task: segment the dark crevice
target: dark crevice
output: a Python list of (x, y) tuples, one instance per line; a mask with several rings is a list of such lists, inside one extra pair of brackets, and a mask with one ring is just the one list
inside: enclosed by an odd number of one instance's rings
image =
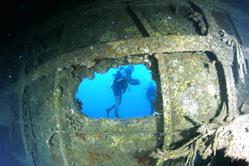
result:
[(207, 69), (208, 73), (210, 73), (209, 67), (210, 67), (208, 63), (205, 63), (203, 64), (205, 69)]
[(193, 14), (198, 13), (200, 16), (200, 18), (193, 18), (189, 20), (192, 20), (194, 22), (194, 26), (195, 26), (197, 32), (202, 35), (207, 35), (209, 27), (208, 24), (207, 19), (204, 14), (201, 8), (197, 6), (197, 5), (190, 1), (188, 1), (189, 4), (193, 11), (192, 15), (195, 15)]
[(177, 8), (176, 4), (172, 3), (168, 5), (170, 6), (169, 7), (172, 12), (172, 13), (176, 15), (177, 13)]
[(246, 166), (248, 165), (246, 161), (242, 160), (235, 160), (228, 157), (225, 157), (225, 150), (223, 149), (218, 151), (217, 151), (216, 155), (213, 159), (212, 163), (209, 165), (214, 166), (222, 166), (220, 165), (227, 166)]
[(194, 126), (200, 126), (200, 124), (189, 117), (190, 116), (185, 115), (184, 118), (186, 120), (192, 124)]
[(245, 114), (241, 111), (244, 104), (245, 104), (244, 100), (239, 107), (238, 112), (239, 110), (240, 115), (241, 115)]
[[(221, 102), (219, 105), (217, 110), (213, 118), (212, 119), (211, 118), (209, 122), (213, 122), (213, 120), (217, 117), (218, 117), (224, 106), (225, 102)], [(225, 121), (227, 117), (228, 119), (228, 116), (227, 115), (224, 119)]]
[(249, 60), (245, 59), (246, 70), (249, 71), (249, 66), (248, 61)]
[(127, 5), (126, 10), (129, 15), (135, 24), (137, 28), (143, 37), (148, 37), (150, 36), (148, 32), (141, 21), (140, 20), (136, 14), (129, 5)]
[(199, 125), (182, 131), (179, 133), (182, 138), (183, 139), (181, 139), (177, 141), (176, 141), (170, 145), (170, 149), (173, 149), (171, 150), (177, 149), (183, 145), (188, 142), (195, 137), (199, 135), (199, 133), (197, 131), (200, 126)]
[(140, 165), (154, 165), (156, 164), (154, 159), (150, 156), (151, 152), (152, 151), (144, 151), (140, 152), (142, 151), (137, 151), (137, 152), (133, 154), (133, 156), (137, 161), (139, 164)]
[(215, 117), (217, 117), (220, 113), (222, 109), (225, 106), (223, 105), (224, 103), (229, 110), (228, 105), (228, 99), (227, 88), (225, 76), (225, 72), (223, 67), (221, 63), (218, 59), (217, 56), (210, 52), (205, 52), (207, 56), (210, 61), (211, 62), (215, 62), (215, 65), (217, 73), (218, 80), (220, 92), (220, 96), (221, 102), (218, 108), (214, 117), (209, 121), (211, 122), (213, 121)]
[(149, 58), (151, 62), (152, 66), (151, 67), (152, 72), (153, 80), (155, 80), (157, 85), (157, 98), (155, 102), (154, 103), (154, 108), (157, 109), (155, 110), (161, 114), (157, 117), (157, 137), (158, 139), (156, 145), (156, 149), (161, 149), (163, 147), (164, 141), (164, 119), (162, 101), (162, 96), (161, 91), (162, 91), (161, 87), (161, 83), (160, 79), (158, 63), (156, 58), (152, 55), (153, 56), (149, 56)]
[(204, 15), (201, 8), (196, 5), (196, 4), (190, 1), (187, 2), (189, 3), (191, 8), (196, 12), (201, 13), (203, 15)]
[(182, 166), (185, 164), (182, 164), (186, 162), (186, 158), (184, 157), (180, 157), (175, 159), (170, 159), (166, 161), (165, 162), (163, 165), (164, 166)]
[(236, 57), (237, 56), (234, 56), (232, 66), (233, 75), (234, 79), (236, 85), (237, 84), (239, 80), (238, 79), (239, 74), (238, 67), (238, 61)]

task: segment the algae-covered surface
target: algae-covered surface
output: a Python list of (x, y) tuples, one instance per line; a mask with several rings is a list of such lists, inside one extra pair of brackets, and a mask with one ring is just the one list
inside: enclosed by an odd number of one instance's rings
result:
[[(33, 147), (30, 154), (32, 159), (37, 163), (49, 156), (52, 158), (46, 162), (51, 163), (57, 163), (54, 165), (60, 165), (63, 163), (69, 165), (118, 165), (138, 165), (149, 165), (157, 162), (149, 155), (161, 145), (167, 149), (174, 143), (188, 137), (188, 135), (180, 134), (180, 131), (186, 131), (198, 125), (207, 123), (215, 114), (220, 104), (219, 87), (216, 68), (213, 62), (208, 59), (206, 54), (202, 52), (188, 52), (186, 53), (172, 53), (162, 54), (154, 57), (158, 64), (146, 58), (146, 56), (128, 57), (118, 60), (116, 64), (130, 63), (144, 63), (151, 67), (153, 72), (159, 71), (162, 75), (158, 78), (158, 74), (152, 73), (156, 81), (161, 80), (160, 84), (162, 89), (162, 94), (164, 107), (160, 107), (161, 102), (156, 102), (156, 108), (160, 116), (153, 116), (145, 118), (124, 120), (116, 119), (91, 119), (82, 114), (79, 106), (76, 102), (74, 96), (81, 79), (88, 77), (95, 69), (99, 71), (106, 71), (111, 62), (107, 59), (99, 62), (90, 69), (85, 67), (75, 66), (67, 68), (57, 69), (54, 74), (48, 77), (44, 76), (32, 83), (29, 91), (28, 103), (29, 112), (26, 116), (31, 119), (31, 125), (24, 131), (32, 130), (33, 134), (31, 138), (26, 135), (26, 141), (33, 138), (37, 141), (27, 145), (29, 147)], [(54, 80), (53, 84), (45, 84), (53, 77)], [(43, 94), (48, 91), (51, 91), (50, 95)], [(46, 150), (46, 155), (40, 156)], [(159, 119), (163, 116), (163, 122)], [(40, 109), (44, 110), (36, 113)], [(162, 135), (166, 139), (161, 139)], [(38, 127), (35, 122), (40, 124)], [(38, 87), (42, 85), (43, 89)], [(41, 103), (39, 99), (43, 99)]]
[[(8, 89), (6, 93), (17, 93), (20, 112), (20, 120), (23, 141), (27, 159), (32, 166), (41, 165), (63, 165), (67, 166), (112, 165), (154, 165), (164, 161), (157, 162), (150, 154), (158, 149), (165, 150), (174, 148), (187, 139), (191, 139), (194, 130), (198, 127), (210, 123), (224, 105), (228, 105), (230, 110), (236, 108), (236, 96), (235, 81), (233, 77), (232, 68), (234, 58), (230, 42), (218, 33), (217, 26), (211, 17), (206, 21), (210, 24), (206, 27), (200, 27), (206, 18), (203, 14), (208, 14), (205, 10), (201, 11), (191, 7), (188, 3), (165, 3), (162, 7), (163, 2), (143, 2), (137, 1), (133, 4), (121, 3), (115, 3), (115, 8), (111, 8), (107, 4), (96, 6), (93, 10), (80, 7), (58, 18), (52, 24), (51, 29), (44, 29), (44, 33), (37, 34), (37, 40), (32, 42), (23, 54), (29, 54), (21, 66), (23, 71), (18, 75), (18, 81), (12, 90)], [(144, 64), (152, 70), (152, 75), (158, 86), (158, 97), (154, 105), (158, 115), (149, 117), (125, 120), (115, 119), (92, 119), (81, 113), (81, 106), (75, 99), (76, 90), (82, 80), (86, 78), (92, 79), (94, 76), (93, 72), (105, 73), (109, 68), (129, 64)], [(181, 165), (184, 161), (185, 157), (167, 161), (169, 165)], [(142, 23), (149, 34), (145, 37), (139, 28), (137, 19)], [(195, 18), (197, 26), (188, 18), (193, 12), (202, 19)], [(207, 36), (198, 36), (200, 29), (208, 30)], [(242, 102), (241, 112), (246, 113), (248, 104)], [(31, 33), (28, 39), (32, 41), (35, 35)], [(135, 14), (138, 18), (128, 12)]]
[[(172, 143), (188, 137), (188, 135), (181, 134), (182, 131), (187, 130), (199, 125), (203, 124), (207, 124), (209, 120), (213, 118), (218, 108), (221, 101), (219, 95), (220, 94), (216, 68), (214, 63), (210, 62), (205, 53), (194, 53), (190, 52), (188, 53), (162, 54), (158, 57), (160, 61), (159, 65), (159, 69), (163, 73), (161, 76), (162, 91), (164, 102), (164, 107), (165, 131), (166, 135), (165, 142), (165, 149)], [(161, 65), (163, 65), (161, 69)]]

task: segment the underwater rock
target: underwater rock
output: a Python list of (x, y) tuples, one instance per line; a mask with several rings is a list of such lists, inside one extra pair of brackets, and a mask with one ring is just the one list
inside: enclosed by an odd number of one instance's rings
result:
[(205, 23), (203, 19), (203, 15), (200, 13), (196, 12), (192, 14), (188, 17), (195, 22), (198, 26), (200, 30), (200, 33), (203, 35), (207, 34), (207, 30), (208, 30)]
[(247, 101), (243, 103), (240, 107), (240, 113), (244, 114), (248, 114), (249, 112), (249, 101)]

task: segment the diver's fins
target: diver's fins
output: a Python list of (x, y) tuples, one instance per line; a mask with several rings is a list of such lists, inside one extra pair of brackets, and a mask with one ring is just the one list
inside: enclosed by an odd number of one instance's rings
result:
[(110, 108), (109, 108), (106, 109), (107, 116), (108, 118), (111, 110)]

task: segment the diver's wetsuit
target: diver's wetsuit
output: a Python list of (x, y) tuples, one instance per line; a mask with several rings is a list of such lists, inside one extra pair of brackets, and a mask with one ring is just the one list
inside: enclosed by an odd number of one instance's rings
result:
[(128, 82), (127, 81), (124, 77), (119, 71), (115, 76), (115, 78), (113, 82), (112, 88), (113, 90), (114, 96), (122, 96), (122, 92), (123, 94), (126, 90), (128, 86)]
[(116, 117), (119, 117), (118, 112), (118, 108), (121, 103), (122, 97), (122, 95), (126, 90), (128, 86), (128, 83), (132, 85), (138, 85), (140, 83), (139, 80), (131, 78), (131, 73), (133, 72), (127, 72), (124, 68), (120, 68), (118, 72), (114, 75), (115, 77), (114, 82), (113, 80), (112, 87), (111, 85), (115, 98), (115, 104), (106, 110), (107, 112), (107, 116), (109, 116), (110, 111), (113, 109), (115, 109), (115, 113)]
[(150, 105), (151, 113), (152, 115), (154, 111), (153, 104), (154, 100), (155, 100), (157, 95), (156, 92), (156, 86), (155, 82), (150, 82), (147, 88), (146, 93), (146, 98), (147, 98)]

